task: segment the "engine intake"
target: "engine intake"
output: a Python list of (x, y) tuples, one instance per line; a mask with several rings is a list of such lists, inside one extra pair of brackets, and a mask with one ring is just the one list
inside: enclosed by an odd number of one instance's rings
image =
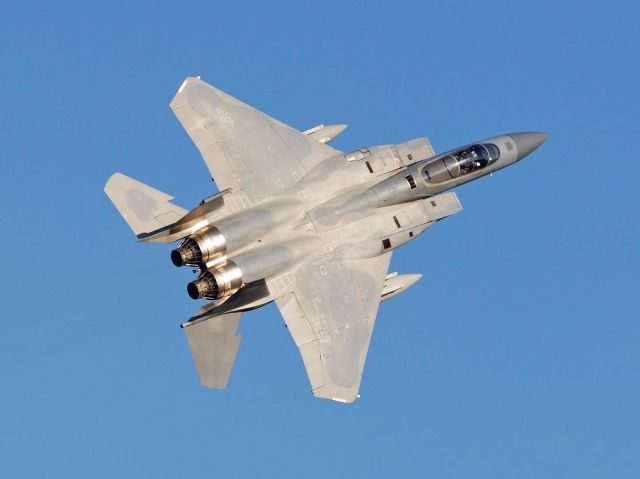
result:
[(222, 265), (208, 270), (201, 273), (195, 281), (188, 283), (187, 288), (187, 292), (192, 299), (204, 299), (217, 300), (231, 295), (240, 289), (243, 285), (242, 276), (242, 272), (238, 266), (230, 260)]
[(174, 265), (179, 266), (200, 266), (223, 256), (226, 251), (226, 239), (216, 227), (211, 227), (203, 232), (194, 234), (188, 236), (179, 247), (171, 252), (171, 259)]

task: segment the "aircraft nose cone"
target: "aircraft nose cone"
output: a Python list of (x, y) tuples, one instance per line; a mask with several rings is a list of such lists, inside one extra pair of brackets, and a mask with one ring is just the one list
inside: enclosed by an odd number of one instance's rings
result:
[(547, 133), (539, 132), (522, 132), (520, 133), (513, 133), (508, 135), (513, 141), (515, 143), (518, 155), (518, 160), (522, 159), (537, 148), (547, 139), (548, 135)]

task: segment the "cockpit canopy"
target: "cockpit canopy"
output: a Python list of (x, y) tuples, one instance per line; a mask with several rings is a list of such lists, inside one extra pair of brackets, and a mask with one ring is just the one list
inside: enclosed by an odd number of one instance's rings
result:
[(422, 174), (425, 180), (432, 183), (439, 183), (458, 178), (484, 168), (489, 165), (494, 163), (499, 157), (500, 153), (499, 149), (496, 145), (489, 143), (475, 144), (446, 154), (426, 164), (422, 171)]

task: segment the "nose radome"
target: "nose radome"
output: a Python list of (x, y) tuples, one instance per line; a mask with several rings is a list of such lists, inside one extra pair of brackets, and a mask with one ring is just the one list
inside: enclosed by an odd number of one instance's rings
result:
[(522, 159), (537, 148), (547, 139), (548, 135), (547, 133), (539, 132), (523, 132), (519, 133), (507, 134), (513, 141), (515, 143), (518, 155), (518, 160)]

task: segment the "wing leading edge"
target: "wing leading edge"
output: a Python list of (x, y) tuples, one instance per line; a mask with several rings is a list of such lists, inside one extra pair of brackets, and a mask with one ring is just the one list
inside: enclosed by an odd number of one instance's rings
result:
[(197, 78), (189, 77), (183, 83), (169, 105), (199, 150), (211, 174), (220, 190), (231, 188), (235, 191), (241, 191), (249, 197), (257, 197), (277, 195), (296, 184), (309, 170), (322, 161), (341, 153), (333, 148), (245, 104)]
[(296, 284), (292, 292), (275, 301), (300, 352), (311, 384), (314, 396), (349, 403), (357, 398), (368, 349), (391, 256), (388, 252), (380, 257), (356, 260), (347, 260), (340, 258), (331, 258), (301, 267), (296, 273)]

